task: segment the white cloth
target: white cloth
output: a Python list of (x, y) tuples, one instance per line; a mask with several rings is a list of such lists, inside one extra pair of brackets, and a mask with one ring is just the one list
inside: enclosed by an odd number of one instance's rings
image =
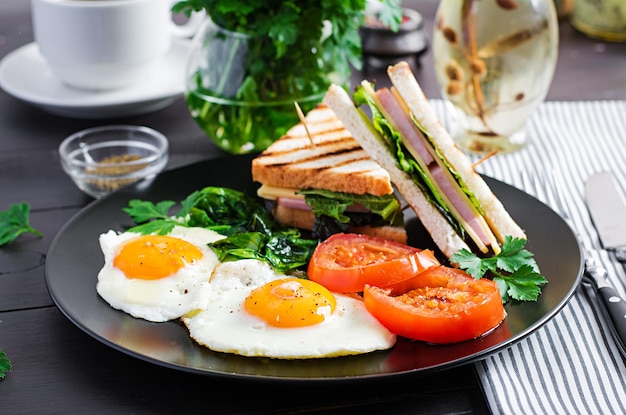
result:
[[(590, 287), (583, 285), (577, 288), (573, 297), (557, 315), (536, 331), (513, 345), (474, 364), (491, 410), (495, 414), (623, 414), (626, 410), (626, 370), (625, 363), (611, 336), (609, 328), (600, 312), (598, 300)], [(535, 194), (533, 187), (525, 188), (524, 174), (557, 177), (574, 228), (584, 246), (600, 249), (599, 239), (584, 202), (584, 182), (595, 172), (610, 171), (614, 174), (622, 193), (626, 196), (626, 101), (595, 101), (555, 102), (547, 101), (540, 105), (527, 124), (530, 143), (517, 153), (497, 155), (479, 165), (477, 171), (526, 191), (550, 206), (558, 213), (559, 209), (549, 195)], [(623, 297), (626, 293), (626, 276), (623, 267), (603, 251), (598, 254), (598, 259), (609, 271), (609, 281)], [(441, 100), (431, 100), (444, 125), (450, 127), (454, 121)]]

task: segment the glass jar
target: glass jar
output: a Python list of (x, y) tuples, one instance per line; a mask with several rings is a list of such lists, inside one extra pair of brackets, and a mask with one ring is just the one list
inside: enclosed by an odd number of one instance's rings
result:
[(622, 42), (626, 41), (626, 0), (574, 0), (572, 13), (570, 19), (573, 26), (582, 33), (594, 38), (610, 41), (617, 41)]
[[(320, 103), (330, 83), (348, 85), (350, 77), (349, 68), (337, 69), (334, 56), (327, 56), (321, 48), (310, 47), (310, 55), (299, 57), (299, 61), (311, 63), (303, 66), (281, 64), (270, 57), (260, 56), (259, 51), (263, 50), (263, 42), (268, 40), (224, 29), (208, 18), (194, 36), (186, 69), (185, 99), (191, 115), (207, 136), (222, 149), (233, 154), (241, 154), (262, 151), (300, 121), (294, 103), (298, 103), (305, 113)], [(260, 61), (265, 63), (265, 71), (260, 75), (256, 64)], [(267, 71), (268, 65), (274, 65), (271, 71)]]
[(521, 149), (528, 141), (525, 125), (528, 118), (536, 107), (544, 100), (553, 78), (558, 52), (558, 21), (553, 0), (442, 0), (439, 5), (433, 37), (433, 50), (436, 74), (444, 99), (450, 104), (456, 123), (451, 129), (452, 136), (462, 148), (475, 153), (510, 152)]

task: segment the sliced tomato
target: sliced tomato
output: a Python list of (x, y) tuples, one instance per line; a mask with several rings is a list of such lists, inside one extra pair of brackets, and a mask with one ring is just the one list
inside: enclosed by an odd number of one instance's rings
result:
[(319, 244), (312, 256), (308, 268), (308, 278), (336, 292), (362, 292), (366, 284), (379, 287), (387, 288), (395, 292), (397, 287), (411, 286), (410, 281), (418, 274), (428, 268), (439, 264), (432, 251), (419, 249), (406, 245), (383, 239), (360, 234), (335, 234)]
[(363, 295), (365, 308), (389, 330), (402, 337), (439, 344), (459, 342), (476, 338), (488, 332), (499, 325), (504, 319), (506, 315), (496, 283), (488, 279), (477, 280), (461, 270), (438, 265), (419, 274), (422, 287), (416, 288), (404, 294), (394, 296), (387, 290), (372, 286), (366, 286)]

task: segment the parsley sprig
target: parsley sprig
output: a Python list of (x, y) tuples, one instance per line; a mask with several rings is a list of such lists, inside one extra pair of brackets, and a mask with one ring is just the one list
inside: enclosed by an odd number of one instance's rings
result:
[(7, 211), (0, 211), (0, 246), (8, 244), (12, 242), (20, 235), (24, 233), (32, 233), (40, 237), (43, 235), (31, 226), (29, 222), (30, 206), (26, 203), (22, 202), (11, 205)]
[(524, 239), (507, 236), (499, 254), (486, 258), (479, 257), (466, 249), (462, 249), (453, 255), (449, 260), (478, 280), (489, 272), (499, 288), (504, 303), (512, 299), (522, 301), (536, 301), (541, 292), (541, 286), (547, 283), (547, 279), (542, 275), (532, 253), (524, 248), (527, 241)]
[(11, 364), (5, 353), (0, 349), (0, 379), (6, 378), (5, 377), (6, 373), (10, 371), (11, 369)]
[(11, 369), (11, 365), (10, 361), (5, 354), (1, 348), (0, 351), (0, 379), (6, 378), (5, 377), (6, 373), (10, 371)]

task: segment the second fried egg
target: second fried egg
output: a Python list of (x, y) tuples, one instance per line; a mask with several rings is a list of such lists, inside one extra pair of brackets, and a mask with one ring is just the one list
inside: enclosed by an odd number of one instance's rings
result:
[(220, 264), (216, 269), (210, 283), (209, 298), (206, 307), (183, 316), (182, 320), (189, 330), (190, 336), (197, 342), (215, 351), (225, 352), (248, 356), (294, 359), (329, 357), (358, 354), (391, 348), (397, 338), (368, 313), (360, 299), (332, 293), (319, 284), (312, 281), (278, 275), (266, 264), (251, 259)]

